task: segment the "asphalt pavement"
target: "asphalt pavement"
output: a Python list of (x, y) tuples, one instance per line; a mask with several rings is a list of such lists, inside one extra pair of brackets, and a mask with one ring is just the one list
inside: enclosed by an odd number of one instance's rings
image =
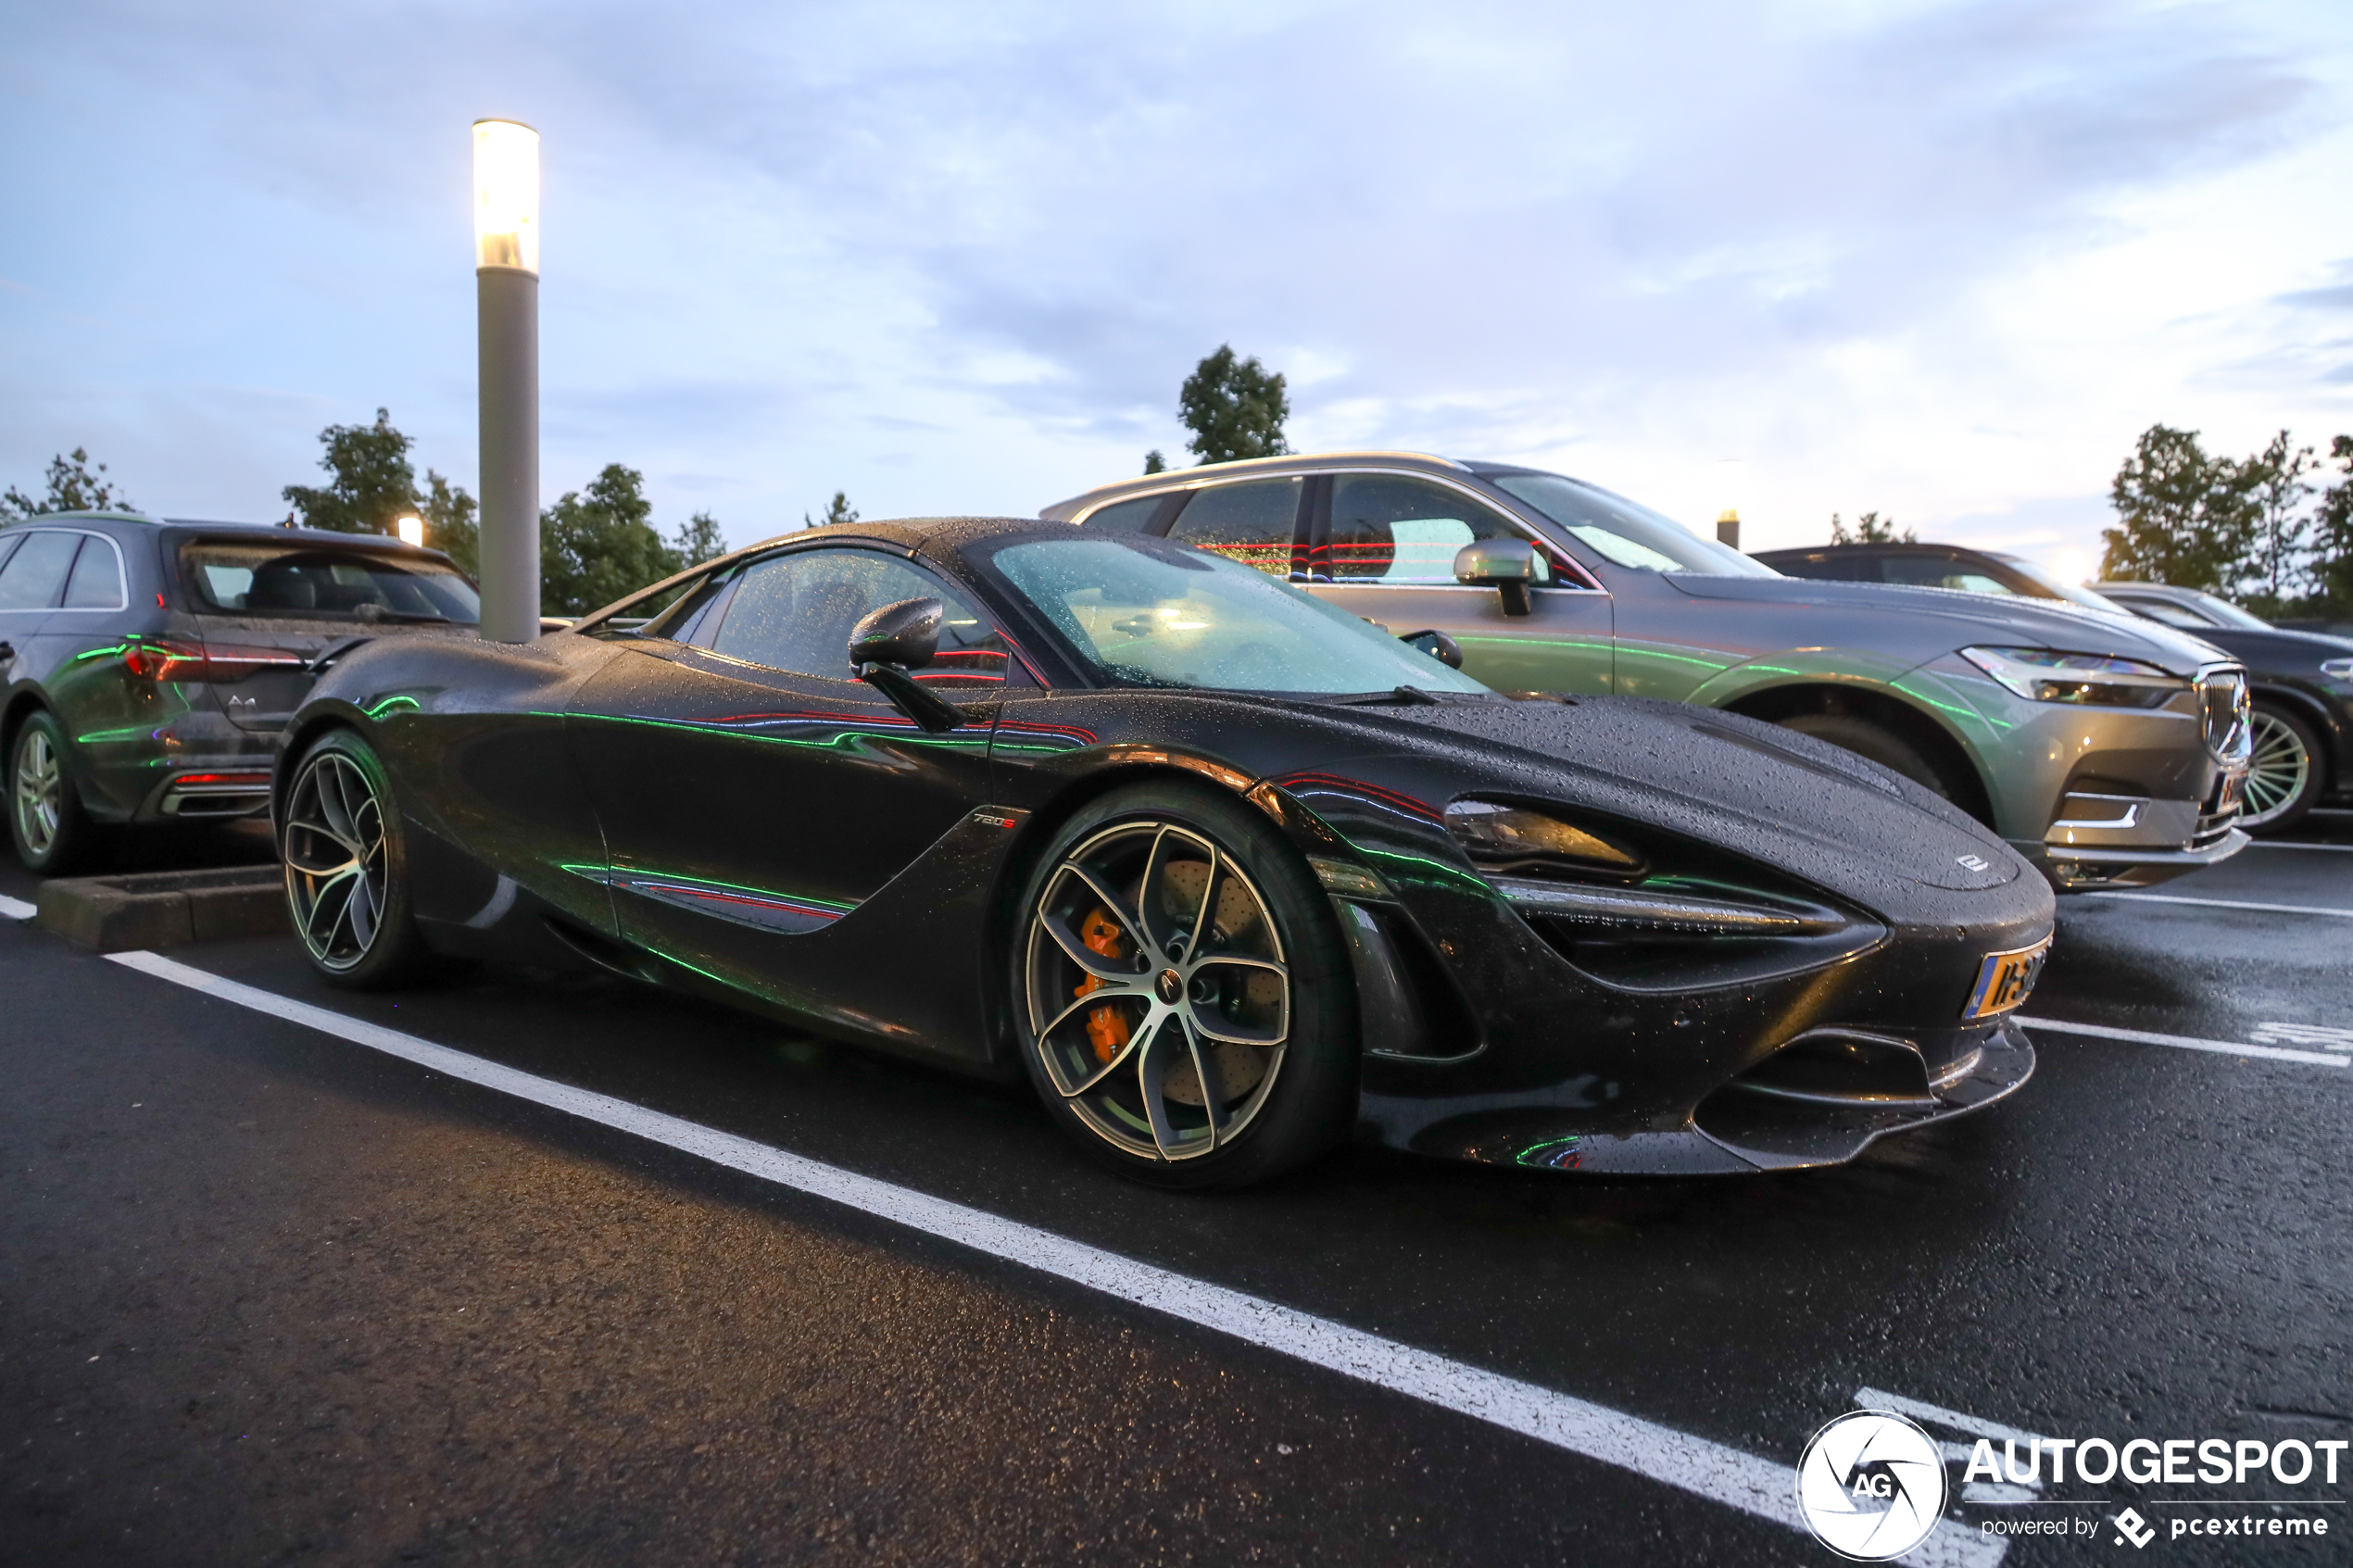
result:
[[(786, 1034), (761, 1021), (629, 985), (484, 971), (426, 991), (360, 997), (321, 985), (285, 937), (171, 949), (172, 961), (354, 1021), (342, 1035), (83, 952), (13, 919), (0, 925), (0, 1562), (31, 1563), (469, 1562), (1831, 1562), (1806, 1534), (1708, 1492), (1707, 1454), (1793, 1464), (1812, 1431), (1859, 1402), (1910, 1411), (1954, 1452), (2008, 1435), (2321, 1441), (2353, 1437), (2345, 1150), (2353, 1140), (2353, 814), (2145, 895), (2064, 898), (2057, 951), (2029, 1008), (2042, 1066), (2024, 1092), (1991, 1111), (1889, 1140), (1837, 1171), (1698, 1182), (1499, 1173), (1355, 1148), (1265, 1189), (1207, 1198), (1140, 1190), (1076, 1159), (1028, 1097)], [(1974, 1485), (1917, 1561), (2045, 1562), (2130, 1555), (2105, 1522), (2129, 1503), (2160, 1529), (2148, 1553), (2175, 1561), (2347, 1561), (2352, 1463), (2338, 1486)], [(1139, 1276), (1212, 1286), (1422, 1356), (1418, 1399), (1389, 1373), (1302, 1361), (1281, 1339), (1026, 1266), (987, 1228), (955, 1241), (693, 1151), (710, 1146), (781, 1151), (1139, 1266)], [(1482, 1401), (1491, 1374), (1703, 1448), (1688, 1454), (1509, 1431)], [(2240, 1512), (2331, 1520), (2332, 1536), (2247, 1543), (2170, 1538), (2170, 1520)], [(445, 1072), (346, 1037), (371, 1024), (485, 1065)], [(1986, 1522), (2032, 1516), (2100, 1520), (2095, 1533), (2004, 1541)], [(576, 1088), (648, 1114), (642, 1124), (566, 1110)], [(267, 843), (229, 833), (195, 854), (256, 859)]]

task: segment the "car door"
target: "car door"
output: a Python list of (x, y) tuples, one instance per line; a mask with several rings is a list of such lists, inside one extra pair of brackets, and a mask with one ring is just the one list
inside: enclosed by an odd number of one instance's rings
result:
[[(623, 651), (586, 684), (566, 721), (573, 750), (596, 802), (622, 935), (790, 1006), (800, 988), (820, 983), (792, 944), (847, 918), (986, 799), (993, 698), (1022, 673), (994, 629), (960, 592), (918, 563), (878, 547), (830, 544), (786, 550), (748, 564), (676, 619), (677, 635), (620, 640)], [(937, 659), (916, 676), (951, 699), (985, 705), (983, 720), (944, 734), (926, 734), (851, 671), (846, 656), (850, 629), (872, 609), (914, 597), (938, 597), (949, 609)]]
[(78, 547), (78, 536), (59, 531), (14, 529), (0, 534), (0, 645), (6, 648), (0, 658), (10, 684), (19, 679), (42, 681), (55, 663), (44, 658), (40, 637), (62, 592)]
[[(1614, 688), (1613, 607), (1608, 594), (1587, 584), (1585, 574), (1551, 545), (1468, 490), (1417, 475), (1376, 470), (1332, 473), (1321, 492), (1304, 556), (1310, 593), (1400, 634), (1431, 628), (1450, 633), (1463, 648), (1465, 672), (1500, 690), (1605, 694)], [(1511, 615), (1496, 588), (1456, 583), (1452, 568), (1457, 551), (1475, 541), (1523, 539), (1536, 546), (1540, 574), (1529, 594), (1529, 614)]]

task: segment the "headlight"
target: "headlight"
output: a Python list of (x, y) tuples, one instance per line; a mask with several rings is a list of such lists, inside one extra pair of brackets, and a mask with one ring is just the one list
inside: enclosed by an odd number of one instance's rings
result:
[(2320, 666), (2322, 672), (2336, 679), (2353, 681), (2353, 656), (2323, 661)]
[(1959, 654), (2017, 696), (2036, 701), (2105, 707), (2155, 708), (2192, 687), (2189, 682), (2151, 664), (2116, 657), (2034, 648), (1967, 647)]
[(1637, 876), (1645, 868), (1638, 856), (1587, 831), (1537, 810), (1476, 800), (1459, 800), (1447, 808), (1447, 826), (1468, 858), (1484, 871), (1539, 871), (1548, 866)]

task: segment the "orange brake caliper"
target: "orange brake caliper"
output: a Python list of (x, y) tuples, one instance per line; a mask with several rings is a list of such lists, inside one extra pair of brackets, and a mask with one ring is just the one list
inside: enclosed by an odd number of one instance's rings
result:
[[(1088, 1035), (1100, 1062), (1108, 1064), (1129, 1039), (1129, 1025), (1119, 1006), (1108, 1004), (1089, 1010), (1087, 1022)], [(1120, 959), (1119, 928), (1101, 908), (1089, 914), (1082, 923), (1079, 934), (1086, 947), (1106, 959)], [(1102, 987), (1107, 982), (1089, 975), (1075, 989), (1074, 996), (1083, 997)]]

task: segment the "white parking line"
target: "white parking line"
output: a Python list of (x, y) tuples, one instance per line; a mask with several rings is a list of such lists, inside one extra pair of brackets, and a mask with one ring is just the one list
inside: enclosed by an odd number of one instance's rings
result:
[[(1046, 1231), (609, 1097), (480, 1059), (425, 1040), (208, 973), (147, 952), (109, 954), (112, 961), (233, 1004), (309, 1027), (456, 1078), (659, 1143), (705, 1160), (863, 1211), (1378, 1387), (1490, 1424), (1797, 1530), (1806, 1528), (1795, 1505), (1793, 1467), (1265, 1300), (1095, 1248)], [(1980, 1538), (1947, 1531), (1933, 1537), (1906, 1561), (1984, 1568), (2002, 1555)]]
[(2340, 1068), (2353, 1065), (2353, 1056), (2183, 1036), (2019, 1015), (2015, 1021), (2031, 1029), (2041, 1029), (2221, 1054), (2274, 1060)]
[(2152, 902), (2338, 918), (2353, 919), (2353, 909), (2325, 908), (2284, 904), (2206, 898), (2095, 889), (2087, 891), (2086, 896), (2138, 902)]
[(32, 919), (38, 913), (36, 906), (9, 897), (0, 896), (0, 917), (21, 921)]
[[(1856, 1391), (1855, 1401), (1858, 1408), (1890, 1411), (1907, 1415), (1923, 1424), (1964, 1434), (1973, 1441), (1957, 1443), (1939, 1438), (1940, 1450), (1947, 1461), (1966, 1465), (1974, 1453), (1974, 1439), (1980, 1437), (2031, 1446), (2039, 1435), (1922, 1401), (1866, 1386)], [(2017, 1505), (2043, 1501), (2039, 1464), (2036, 1480), (2028, 1483), (1966, 1481), (1959, 1494), (1961, 1501), (1997, 1505)]]

